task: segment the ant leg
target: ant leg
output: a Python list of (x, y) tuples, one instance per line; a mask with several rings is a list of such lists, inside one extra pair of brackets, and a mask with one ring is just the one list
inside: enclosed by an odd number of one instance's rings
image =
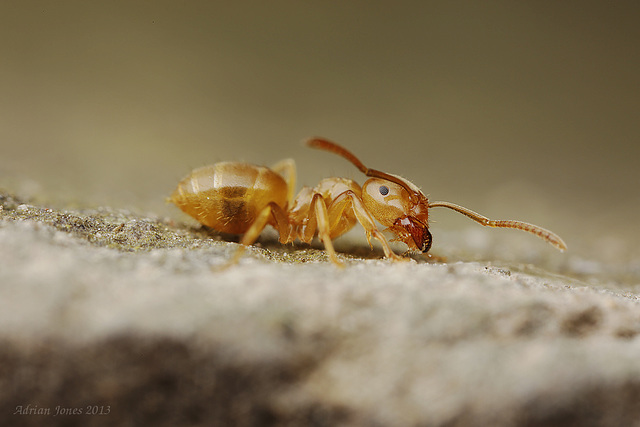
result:
[(372, 246), (371, 241), (371, 237), (375, 238), (381, 243), (386, 257), (394, 261), (401, 261), (406, 259), (399, 256), (394, 253), (385, 237), (377, 228), (373, 219), (365, 207), (361, 199), (352, 191), (345, 191), (335, 198), (329, 207), (329, 214), (331, 221), (330, 225), (334, 228), (338, 226), (340, 219), (346, 209), (352, 209), (358, 221), (363, 227), (370, 246)]
[(222, 268), (225, 268), (237, 263), (247, 247), (253, 244), (269, 222), (269, 218), (273, 218), (276, 227), (279, 233), (279, 238), (281, 242), (289, 236), (291, 227), (284, 212), (280, 206), (273, 202), (271, 202), (261, 210), (256, 218), (249, 228), (243, 236), (240, 242), (240, 246), (236, 251), (232, 259)]
[[(328, 210), (324, 199), (321, 194), (315, 193), (312, 198), (310, 205), (308, 224), (305, 233), (310, 241), (317, 227), (318, 236), (323, 243), (330, 259), (333, 263), (340, 267), (344, 267), (344, 263), (338, 259), (337, 255), (333, 246), (330, 234), (330, 227)], [(315, 219), (316, 226), (315, 228), (313, 223)]]
[(271, 167), (273, 171), (279, 174), (284, 178), (287, 183), (288, 191), (287, 199), (291, 205), (291, 203), (295, 195), (296, 175), (296, 167), (295, 162), (292, 158), (288, 158), (280, 161)]

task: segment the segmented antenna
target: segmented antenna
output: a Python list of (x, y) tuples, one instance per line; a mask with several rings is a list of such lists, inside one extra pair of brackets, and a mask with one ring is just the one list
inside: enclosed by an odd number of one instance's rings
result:
[(541, 238), (561, 251), (565, 251), (567, 247), (564, 241), (556, 234), (544, 228), (525, 222), (514, 220), (492, 220), (469, 209), (449, 202), (441, 201), (437, 201), (429, 203), (429, 208), (434, 207), (443, 207), (451, 209), (460, 213), (479, 223), (484, 226), (499, 228), (510, 228), (522, 230), (533, 234)]
[(409, 186), (406, 181), (399, 177), (377, 170), (368, 168), (352, 153), (343, 147), (333, 142), (323, 138), (312, 138), (305, 143), (310, 147), (327, 151), (332, 152), (341, 156), (349, 161), (368, 177), (378, 178), (390, 181), (400, 185), (408, 191), (412, 198), (419, 198), (419, 196), (414, 189)]

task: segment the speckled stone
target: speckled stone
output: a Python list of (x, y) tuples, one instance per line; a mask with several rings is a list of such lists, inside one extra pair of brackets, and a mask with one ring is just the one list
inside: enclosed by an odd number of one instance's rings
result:
[[(381, 259), (356, 237), (337, 245), (348, 267), (338, 270), (317, 247), (282, 247), (267, 236), (234, 267), (218, 270), (238, 246), (218, 235), (161, 218), (147, 218), (123, 210), (59, 211), (31, 205), (2, 193), (0, 200), (0, 419), (2, 425), (396, 425), (401, 426), (640, 425), (640, 310), (637, 273), (631, 266), (616, 276), (596, 261), (549, 252), (535, 240), (512, 248), (510, 256), (497, 256), (490, 240), (479, 242), (475, 232), (441, 233), (447, 263), (416, 259), (396, 264)], [(71, 411), (54, 417), (55, 409)], [(464, 257), (474, 249), (478, 257)]]

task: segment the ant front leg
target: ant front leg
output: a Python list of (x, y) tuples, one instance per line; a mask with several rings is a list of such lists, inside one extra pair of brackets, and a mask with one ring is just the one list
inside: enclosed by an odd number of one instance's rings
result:
[(394, 253), (384, 235), (378, 230), (372, 217), (365, 207), (362, 201), (354, 192), (349, 190), (342, 193), (337, 197), (333, 201), (329, 207), (330, 224), (332, 229), (336, 227), (347, 209), (352, 209), (358, 221), (364, 229), (370, 246), (372, 247), (371, 240), (372, 237), (378, 240), (382, 246), (386, 257), (394, 261), (403, 261), (407, 259), (399, 256)]

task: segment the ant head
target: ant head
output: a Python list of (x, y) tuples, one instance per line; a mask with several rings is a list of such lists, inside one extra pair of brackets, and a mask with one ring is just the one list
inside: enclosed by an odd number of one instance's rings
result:
[(428, 200), (421, 191), (410, 182), (398, 176), (390, 175), (394, 181), (382, 178), (369, 178), (362, 187), (362, 198), (367, 211), (373, 215), (375, 219), (396, 235), (398, 240), (402, 241), (411, 249), (427, 252), (431, 246), (432, 237), (428, 229)]
[(370, 178), (363, 185), (362, 199), (366, 209), (377, 221), (397, 236), (396, 240), (402, 241), (411, 249), (427, 252), (431, 246), (432, 237), (428, 229), (428, 199), (417, 186), (402, 177), (365, 167), (351, 152), (332, 142), (324, 139), (316, 138), (306, 142), (309, 146), (333, 152), (347, 159), (366, 175)]
[(565, 242), (556, 234), (541, 227), (520, 221), (510, 220), (491, 220), (467, 208), (448, 202), (433, 202), (429, 203), (427, 197), (412, 183), (402, 177), (367, 168), (361, 161), (350, 152), (342, 147), (330, 141), (320, 138), (315, 138), (307, 141), (307, 145), (335, 153), (347, 159), (370, 179), (364, 183), (362, 196), (365, 207), (380, 223), (388, 227), (387, 230), (392, 232), (411, 249), (416, 249), (426, 253), (431, 246), (432, 238), (428, 228), (428, 208), (433, 207), (444, 207), (453, 210), (466, 216), (482, 225), (498, 228), (509, 228), (522, 230), (538, 236), (562, 251), (567, 249)]

